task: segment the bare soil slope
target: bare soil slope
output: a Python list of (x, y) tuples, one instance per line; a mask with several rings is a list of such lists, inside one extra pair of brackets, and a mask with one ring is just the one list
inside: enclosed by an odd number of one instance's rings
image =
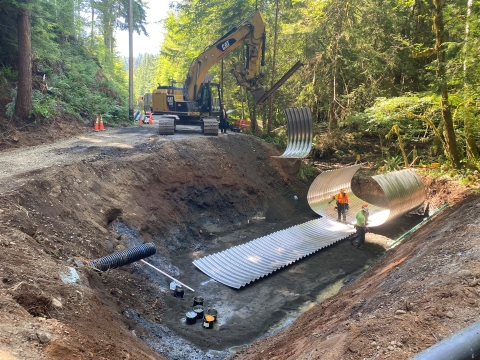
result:
[(480, 289), (479, 285), (480, 271), (480, 222), (478, 218), (480, 199), (478, 195), (468, 196), (468, 191), (446, 181), (436, 181), (424, 178), (432, 205), (438, 206), (448, 202), (453, 204), (404, 240), (401, 245), (388, 252), (381, 260), (353, 283), (345, 287), (336, 295), (299, 317), (292, 326), (273, 337), (260, 341), (234, 355), (232, 359), (387, 359), (407, 359), (430, 346), (480, 319)]

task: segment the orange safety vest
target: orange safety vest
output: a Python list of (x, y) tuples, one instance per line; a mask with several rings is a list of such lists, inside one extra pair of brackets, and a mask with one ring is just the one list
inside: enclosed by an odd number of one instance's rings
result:
[(344, 193), (339, 193), (336, 198), (336, 201), (341, 204), (347, 204), (348, 202), (348, 195), (347, 193), (343, 194)]

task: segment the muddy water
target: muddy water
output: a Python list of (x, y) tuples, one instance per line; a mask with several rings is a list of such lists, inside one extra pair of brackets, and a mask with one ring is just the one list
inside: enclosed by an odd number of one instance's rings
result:
[[(266, 336), (270, 336), (290, 325), (300, 314), (338, 292), (343, 285), (352, 281), (384, 253), (384, 249), (374, 244), (366, 244), (365, 252), (357, 250), (346, 241), (335, 244), (238, 290), (230, 288), (213, 280), (194, 267), (192, 261), (197, 258), (226, 249), (293, 225), (292, 223), (269, 223), (262, 219), (253, 219), (233, 233), (216, 236), (204, 246), (208, 249), (201, 251), (177, 251), (167, 257), (158, 253), (145, 260), (192, 288), (196, 292), (185, 290), (184, 298), (175, 297), (169, 287), (172, 280), (148, 268), (141, 268), (164, 294), (166, 303), (169, 309), (162, 319), (162, 324), (149, 322), (141, 316), (141, 309), (129, 309), (124, 315), (146, 329), (149, 334), (135, 334), (157, 352), (170, 359), (224, 359), (240, 348)], [(186, 325), (186, 313), (192, 310), (194, 296), (203, 296), (205, 309), (212, 308), (218, 310), (218, 317), (212, 329), (204, 329), (199, 319), (196, 324)], [(135, 229), (131, 229), (118, 222), (114, 229), (127, 237), (129, 246), (134, 246), (144, 242)]]

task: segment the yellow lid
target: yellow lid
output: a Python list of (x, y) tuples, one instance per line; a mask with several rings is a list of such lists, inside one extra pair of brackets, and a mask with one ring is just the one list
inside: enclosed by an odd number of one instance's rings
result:
[(205, 320), (208, 322), (214, 321), (214, 317), (211, 315), (207, 315), (209, 314), (205, 315)]

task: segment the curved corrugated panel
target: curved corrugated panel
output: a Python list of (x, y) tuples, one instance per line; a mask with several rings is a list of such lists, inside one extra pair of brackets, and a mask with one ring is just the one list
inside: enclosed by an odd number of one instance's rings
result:
[[(307, 196), (307, 200), (311, 208), (319, 215), (337, 219), (338, 214), (335, 208), (336, 202), (331, 198), (340, 192), (340, 189), (344, 188), (349, 197), (349, 209), (346, 214), (346, 222), (350, 224), (355, 224), (357, 212), (361, 209), (361, 205), (366, 202), (351, 191), (351, 181), (357, 171), (361, 168), (362, 164), (325, 171), (316, 178), (310, 187)], [(389, 217), (390, 213), (389, 209), (369, 204), (369, 226), (377, 226), (383, 224)]]
[(422, 205), (426, 198), (424, 186), (420, 178), (413, 169), (404, 169), (406, 170), (397, 171), (372, 177), (381, 187), (388, 201), (388, 207), (390, 211), (389, 217), (384, 221), (387, 221), (402, 215)]
[[(354, 232), (355, 216), (365, 201), (351, 191), (351, 181), (356, 172), (360, 169), (361, 165), (352, 166), (324, 172), (317, 177), (310, 187), (307, 198), (312, 209), (322, 217), (251, 241), (245, 244), (233, 247), (224, 251), (195, 260), (193, 264), (207, 275), (224, 284), (234, 288), (239, 288), (270, 274), (317, 251), (345, 238)], [(421, 205), (425, 199), (425, 192), (421, 180), (413, 170), (405, 170), (372, 177), (380, 186), (389, 204), (388, 208), (379, 207), (369, 203), (369, 226), (376, 226), (382, 224), (386, 221), (405, 213)], [(335, 201), (331, 201), (333, 196), (339, 192), (341, 188), (345, 188), (349, 196), (350, 209), (347, 213), (347, 224), (335, 221), (337, 214), (335, 208)]]
[(291, 158), (302, 158), (307, 157), (311, 149), (313, 138), (313, 123), (310, 108), (291, 108), (284, 110), (287, 125), (288, 141), (286, 149), (280, 157)]
[(268, 275), (317, 251), (345, 238), (354, 232), (354, 228), (327, 218), (320, 218), (256, 239), (244, 244), (230, 248), (224, 251), (210, 255), (194, 261), (194, 265), (203, 272), (214, 279), (230, 287), (239, 288)]

